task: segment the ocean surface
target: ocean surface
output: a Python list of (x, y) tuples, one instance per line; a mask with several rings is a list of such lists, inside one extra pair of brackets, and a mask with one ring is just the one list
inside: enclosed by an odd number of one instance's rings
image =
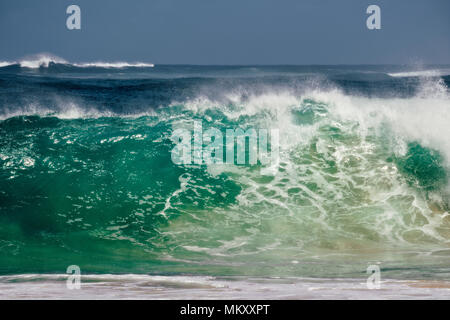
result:
[[(141, 63), (72, 63), (52, 58), (0, 63), (0, 298), (261, 298), (450, 298), (450, 91), (450, 66), (434, 65), (396, 66), (218, 66), (156, 65)], [(200, 122), (204, 129), (275, 129), (279, 131), (279, 163), (267, 171), (258, 164), (175, 164), (170, 156), (175, 145), (171, 135), (176, 128), (192, 128), (194, 121)], [(81, 267), (82, 290), (66, 290), (66, 268), (72, 264)], [(381, 290), (366, 288), (367, 267), (377, 264), (381, 271)]]

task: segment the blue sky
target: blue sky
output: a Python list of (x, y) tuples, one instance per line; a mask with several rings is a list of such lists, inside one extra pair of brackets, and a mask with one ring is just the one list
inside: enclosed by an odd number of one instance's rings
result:
[[(36, 53), (48, 52), (73, 62), (104, 61), (140, 61), (161, 64), (390, 64), (409, 63), (413, 64), (450, 63), (450, 0), (444, 0), (288, 0), (113, 0), (0, 0), (0, 60), (13, 60)], [(66, 8), (71, 4), (80, 5), (82, 19), (81, 30), (66, 30)], [(368, 30), (366, 26), (366, 9), (371, 3), (381, 7), (381, 30)]]

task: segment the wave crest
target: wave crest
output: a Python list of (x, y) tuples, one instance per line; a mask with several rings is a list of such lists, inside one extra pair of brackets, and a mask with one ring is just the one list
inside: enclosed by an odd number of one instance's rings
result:
[(44, 68), (48, 68), (53, 65), (63, 65), (71, 67), (86, 68), (104, 68), (111, 69), (118, 68), (116, 69), (127, 68), (150, 68), (155, 66), (151, 63), (139, 62), (125, 62), (121, 61), (117, 62), (104, 62), (100, 61), (96, 62), (85, 62), (73, 63), (69, 62), (64, 59), (54, 55), (50, 54), (43, 53), (40, 54), (29, 56), (17, 61), (4, 61), (0, 62), (0, 68), (16, 65), (20, 66), (22, 68), (33, 69)]

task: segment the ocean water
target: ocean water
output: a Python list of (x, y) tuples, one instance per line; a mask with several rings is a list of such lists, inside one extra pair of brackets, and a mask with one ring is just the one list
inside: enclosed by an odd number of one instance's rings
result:
[[(52, 57), (35, 61), (0, 62), (0, 293), (0, 298), (71, 297), (163, 298), (335, 298), (450, 297), (450, 183), (450, 66), (169, 66), (138, 63), (96, 63), (72, 64)], [(211, 164), (175, 165), (170, 156), (175, 145), (170, 135), (177, 128), (192, 128), (195, 120), (206, 129), (271, 128), (279, 131), (279, 162), (267, 170), (260, 164), (229, 165)], [(64, 278), (69, 265), (78, 265), (86, 282), (80, 292), (67, 291)], [(366, 289), (367, 267), (374, 264), (381, 268), (381, 290)]]

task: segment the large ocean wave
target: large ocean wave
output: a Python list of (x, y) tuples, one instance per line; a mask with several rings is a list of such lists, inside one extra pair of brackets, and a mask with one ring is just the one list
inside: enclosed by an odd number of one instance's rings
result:
[[(449, 185), (450, 151), (450, 102), (446, 78), (434, 75), (415, 77), (373, 77), (373, 73), (385, 75), (385, 70), (376, 70), (364, 80), (365, 72), (343, 69), (333, 72), (290, 69), (234, 67), (226, 68), (184, 67), (184, 77), (179, 70), (161, 71), (156, 67), (146, 77), (106, 78), (101, 73), (91, 77), (32, 75), (14, 72), (0, 74), (2, 89), (0, 131), (0, 272), (59, 272), (72, 263), (93, 272), (131, 272), (269, 275), (277, 274), (319, 276), (352, 275), (361, 270), (347, 263), (349, 257), (363, 265), (376, 259), (401, 264), (409, 259), (439, 265), (450, 252)], [(194, 119), (206, 128), (228, 129), (247, 128), (279, 129), (280, 158), (278, 165), (261, 173), (261, 165), (176, 165), (171, 161), (172, 133), (177, 127), (192, 128)], [(207, 77), (192, 76), (205, 73)]]

